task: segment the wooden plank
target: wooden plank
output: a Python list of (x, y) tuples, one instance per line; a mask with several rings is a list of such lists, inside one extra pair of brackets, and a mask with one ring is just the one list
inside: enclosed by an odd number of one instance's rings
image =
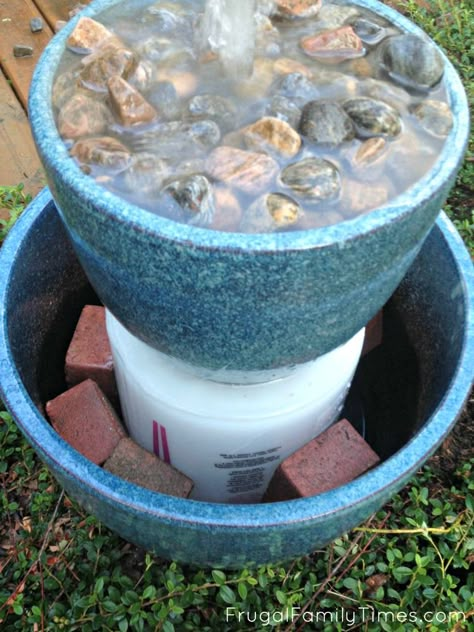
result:
[[(53, 32), (46, 23), (42, 32), (36, 33), (31, 33), (30, 26), (30, 19), (39, 15), (38, 9), (31, 0), (0, 0), (0, 62), (2, 70), (10, 81), (22, 105), (26, 109), (29, 86), (34, 68), (42, 51), (51, 37)], [(33, 57), (15, 58), (13, 54), (13, 48), (15, 44), (24, 44), (34, 47)]]
[(82, 0), (80, 3), (79, 0), (34, 0), (35, 4), (53, 31), (55, 30), (56, 24), (59, 21), (67, 21), (69, 18), (69, 13), (76, 8), (79, 4), (84, 5), (88, 4), (88, 0)]
[(4, 75), (0, 72), (0, 146), (1, 150), (0, 175), (0, 185), (16, 185), (22, 182), (25, 184), (25, 190), (34, 196), (45, 184), (44, 176), (31, 134), (26, 115)]

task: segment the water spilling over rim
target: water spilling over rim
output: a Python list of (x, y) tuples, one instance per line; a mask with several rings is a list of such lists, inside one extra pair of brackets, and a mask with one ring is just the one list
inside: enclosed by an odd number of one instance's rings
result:
[[(419, 206), (442, 192), (440, 205), (443, 203), (463, 158), (469, 136), (469, 112), (466, 95), (462, 84), (454, 68), (443, 52), (439, 49), (445, 64), (444, 79), (454, 121), (453, 127), (433, 168), (412, 187), (383, 206), (366, 214), (326, 227), (284, 233), (260, 234), (226, 233), (178, 223), (151, 213), (136, 206), (107, 191), (84, 174), (69, 155), (66, 147), (57, 130), (50, 99), (56, 69), (64, 50), (67, 39), (80, 17), (76, 16), (56, 35), (46, 48), (35, 70), (30, 93), (29, 107), (32, 129), (40, 154), (69, 186), (72, 192), (86, 199), (89, 204), (98, 208), (104, 216), (120, 223), (127, 223), (139, 230), (156, 234), (157, 238), (167, 239), (201, 248), (259, 252), (300, 250), (346, 242), (359, 236), (375, 231), (388, 223), (400, 220)], [(426, 38), (426, 34), (418, 27), (397, 12), (375, 0), (358, 0), (355, 4), (373, 11), (390, 21), (402, 31)], [(98, 0), (81, 12), (81, 16), (94, 16), (119, 3), (123, 0)]]

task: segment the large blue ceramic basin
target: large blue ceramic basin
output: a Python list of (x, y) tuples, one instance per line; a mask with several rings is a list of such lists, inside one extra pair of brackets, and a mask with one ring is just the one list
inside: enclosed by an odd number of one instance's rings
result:
[(364, 520), (392, 496), (423, 463), (449, 432), (471, 387), (474, 367), (474, 273), (471, 260), (452, 224), (442, 214), (404, 280), (384, 309), (384, 344), (363, 359), (356, 375), (363, 398), (366, 417), (366, 438), (383, 459), (381, 464), (355, 481), (319, 496), (279, 503), (254, 505), (214, 504), (168, 497), (127, 483), (86, 460), (59, 437), (43, 415), (43, 403), (65, 389), (63, 370), (65, 352), (83, 304), (97, 300), (74, 254), (47, 189), (31, 204), (0, 251), (0, 393), (23, 433), (65, 489), (85, 507), (123, 537), (166, 558), (202, 565), (242, 566), (281, 561), (309, 553)]
[[(155, 347), (192, 364), (210, 369), (263, 370), (305, 362), (333, 349), (353, 336), (391, 296), (416, 256), (450, 190), (464, 153), (468, 132), (468, 111), (464, 90), (456, 73), (444, 54), (446, 86), (455, 124), (436, 163), (415, 186), (371, 213), (331, 227), (280, 234), (250, 235), (218, 232), (179, 224), (144, 211), (106, 191), (83, 173), (72, 160), (57, 132), (50, 101), (53, 80), (68, 36), (77, 21), (76, 17), (52, 39), (39, 61), (30, 90), (29, 110), (33, 133), (54, 200), (71, 237), (73, 246), (92, 284), (104, 303), (132, 333)], [(421, 35), (421, 31), (397, 12), (373, 0), (359, 0), (359, 4), (387, 18), (404, 31)], [(96, 0), (83, 13), (92, 17), (119, 0)]]

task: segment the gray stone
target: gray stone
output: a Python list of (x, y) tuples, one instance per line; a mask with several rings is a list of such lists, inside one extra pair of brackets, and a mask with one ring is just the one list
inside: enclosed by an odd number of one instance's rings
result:
[(30, 57), (34, 54), (33, 53), (34, 50), (32, 46), (23, 44), (15, 44), (13, 48), (13, 53), (14, 57), (20, 58), (23, 57)]
[(228, 99), (219, 95), (206, 94), (202, 94), (193, 97), (189, 102), (188, 107), (189, 113), (193, 118), (206, 119), (215, 121), (223, 131), (228, 130), (235, 126), (236, 118), (236, 109), (232, 102)]
[(355, 124), (357, 135), (363, 138), (380, 135), (391, 137), (395, 137), (401, 133), (401, 121), (400, 116), (397, 111), (385, 102), (365, 97), (358, 97), (344, 101), (343, 108)]
[(301, 117), (301, 109), (290, 99), (286, 97), (277, 95), (275, 96), (267, 107), (266, 115), (280, 119), (286, 122), (295, 129), (298, 128)]
[(291, 189), (296, 194), (311, 201), (317, 202), (334, 199), (339, 195), (341, 187), (341, 182), (339, 173), (336, 167), (328, 161), (317, 157), (310, 157), (289, 165), (283, 169), (280, 175), (280, 180), (283, 185)]
[(43, 29), (43, 21), (41, 17), (35, 17), (30, 20), (30, 29), (32, 33), (41, 32)]
[(405, 34), (389, 38), (385, 43), (383, 53), (383, 62), (392, 79), (410, 87), (425, 89), (432, 87), (440, 81), (444, 72), (444, 62), (440, 53), (433, 44), (421, 37), (411, 34)]
[(382, 26), (370, 20), (364, 18), (360, 18), (351, 24), (355, 32), (362, 41), (367, 44), (372, 46), (377, 44), (383, 40), (388, 34), (388, 30)]
[(278, 94), (289, 98), (293, 100), (293, 102), (305, 102), (318, 96), (319, 92), (318, 88), (312, 80), (305, 75), (299, 72), (295, 72), (287, 74), (283, 77), (279, 85)]
[(300, 133), (313, 142), (334, 145), (338, 145), (345, 141), (351, 140), (355, 135), (354, 126), (350, 118), (338, 103), (319, 101), (310, 101), (303, 109), (299, 129)]

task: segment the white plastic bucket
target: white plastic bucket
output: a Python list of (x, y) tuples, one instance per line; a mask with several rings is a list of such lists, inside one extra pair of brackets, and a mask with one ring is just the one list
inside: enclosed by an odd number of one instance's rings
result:
[(119, 393), (125, 421), (131, 437), (142, 446), (188, 475), (194, 482), (193, 499), (217, 502), (243, 503), (260, 501), (275, 469), (282, 460), (323, 431), (335, 421), (342, 407), (361, 353), (364, 336), (363, 329), (345, 344), (316, 360), (296, 367), (285, 377), (264, 383), (236, 384), (222, 383), (198, 376), (183, 363), (163, 354), (134, 337), (107, 311), (107, 329), (111, 345)]

